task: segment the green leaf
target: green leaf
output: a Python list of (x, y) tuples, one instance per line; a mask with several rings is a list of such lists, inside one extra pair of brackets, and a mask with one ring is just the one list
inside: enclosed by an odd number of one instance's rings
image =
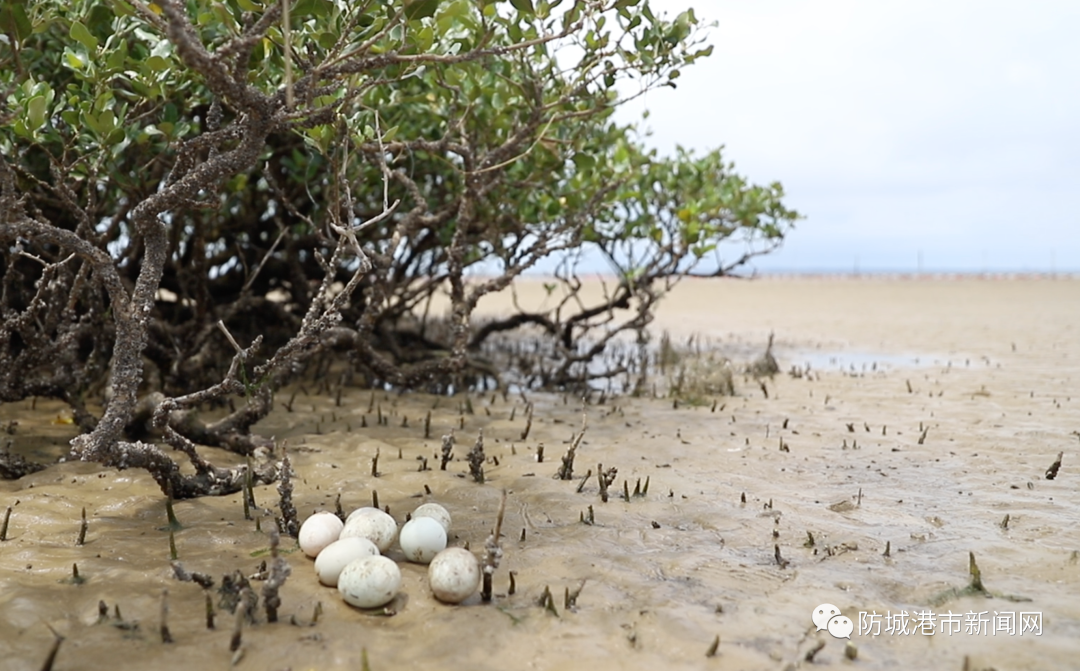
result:
[[(112, 146), (111, 152), (114, 159), (120, 156), (121, 153), (129, 146), (131, 141), (124, 132), (117, 128), (110, 137), (110, 143)], [(113, 140), (113, 136), (117, 133), (121, 134), (119, 140)]]
[(143, 65), (150, 70), (154, 72), (161, 72), (169, 68), (169, 62), (164, 58), (160, 56), (151, 56), (144, 61), (143, 60)]
[(535, 9), (531, 0), (510, 0), (511, 5), (520, 12), (525, 13), (530, 15), (535, 13)]
[(70, 37), (81, 43), (90, 52), (96, 51), (99, 42), (81, 22), (75, 22), (71, 25), (69, 33)]
[(29, 100), (27, 104), (27, 108), (29, 124), (28, 125), (29, 130), (34, 131), (41, 127), (44, 123), (47, 104), (46, 96), (40, 95)]
[(575, 2), (573, 6), (564, 13), (563, 18), (563, 28), (564, 30), (568, 29), (570, 25), (577, 21), (580, 17), (581, 11), (581, 3)]
[(113, 11), (117, 17), (135, 16), (135, 9), (128, 3), (121, 0), (113, 0), (112, 5)]
[(329, 18), (334, 10), (334, 4), (328, 0), (298, 0), (295, 5), (291, 10), (290, 15), (296, 17), (313, 16), (319, 18)]
[(115, 115), (111, 109), (105, 109), (97, 118), (97, 125), (96, 130), (103, 135), (106, 135), (111, 132), (116, 125)]
[(13, 36), (16, 40), (21, 41), (29, 37), (33, 31), (33, 26), (22, 2), (5, 2), (0, 7), (0, 28), (9, 35)]
[(572, 160), (579, 171), (586, 172), (592, 169), (595, 165), (596, 161), (594, 157), (585, 153), (578, 153), (573, 156)]
[(74, 69), (81, 69), (85, 66), (85, 62), (80, 56), (69, 50), (66, 50), (64, 54), (66, 60), (69, 66)]
[(114, 11), (103, 2), (95, 2), (84, 22), (89, 31), (100, 39), (107, 38), (113, 34), (113, 21), (115, 17)]
[(434, 15), (438, 8), (440, 0), (413, 0), (410, 2), (406, 2), (404, 10), (405, 15), (408, 20), (416, 20), (429, 17)]
[(706, 245), (698, 245), (694, 246), (691, 250), (695, 257), (700, 258), (717, 248), (717, 244), (710, 244)]
[(321, 47), (328, 50), (333, 48), (339, 39), (339, 35), (333, 32), (325, 31), (317, 35), (316, 40)]
[(419, 51), (424, 52), (429, 51), (434, 41), (434, 32), (430, 26), (424, 26), (416, 35), (416, 42)]
[(111, 146), (122, 144), (126, 144), (127, 140), (124, 130), (116, 126), (107, 136), (105, 139), (105, 144)]
[(128, 55), (127, 40), (121, 40), (119, 44), (108, 56), (106, 60), (107, 67), (114, 70), (119, 70), (124, 67)]

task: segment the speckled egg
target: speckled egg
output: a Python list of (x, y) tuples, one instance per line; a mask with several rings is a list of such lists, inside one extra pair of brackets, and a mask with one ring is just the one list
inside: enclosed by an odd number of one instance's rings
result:
[(402, 527), (399, 539), (401, 549), (409, 561), (427, 564), (440, 552), (445, 549), (447, 542), (446, 532), (439, 521), (430, 517), (418, 517), (412, 519)]
[(298, 534), (298, 542), (303, 552), (310, 557), (315, 557), (327, 546), (337, 540), (344, 527), (344, 523), (334, 513), (319, 511), (307, 518), (302, 524)]
[(385, 553), (392, 545), (397, 534), (397, 524), (390, 515), (376, 508), (367, 507), (355, 510), (348, 517), (340, 536), (345, 537), (357, 536), (366, 538), (374, 543), (378, 547), (379, 551)]
[(448, 511), (442, 506), (436, 503), (425, 503), (418, 507), (412, 514), (412, 518), (429, 517), (437, 520), (443, 527), (446, 533), (450, 535), (451, 517)]
[(399, 590), (401, 582), (401, 573), (394, 561), (384, 556), (371, 556), (354, 560), (344, 567), (338, 579), (338, 589), (346, 603), (359, 608), (374, 608), (382, 606), (393, 600)]
[(481, 574), (478, 560), (471, 552), (462, 548), (448, 548), (437, 554), (431, 562), (428, 571), (429, 584), (435, 597), (442, 602), (454, 604), (459, 603), (473, 594), (480, 584)]
[(333, 542), (321, 551), (315, 561), (314, 567), (319, 580), (322, 584), (332, 587), (337, 587), (340, 574), (346, 565), (357, 559), (378, 555), (379, 551), (375, 544), (366, 538), (358, 537), (346, 537)]

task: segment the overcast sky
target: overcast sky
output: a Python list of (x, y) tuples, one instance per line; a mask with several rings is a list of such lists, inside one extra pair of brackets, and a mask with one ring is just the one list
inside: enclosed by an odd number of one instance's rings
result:
[(652, 6), (674, 13), (692, 5), (700, 18), (718, 23), (708, 34), (715, 53), (684, 71), (677, 90), (663, 89), (631, 104), (620, 117), (627, 122), (648, 108), (652, 143), (664, 152), (678, 144), (705, 150), (721, 145), (738, 170), (756, 182), (782, 181), (788, 195), (787, 204), (806, 216), (780, 252), (758, 263), (760, 270), (916, 270), (921, 253), (923, 270), (1080, 271), (1080, 62), (1080, 2), (989, 2), (898, 0), (651, 0)]

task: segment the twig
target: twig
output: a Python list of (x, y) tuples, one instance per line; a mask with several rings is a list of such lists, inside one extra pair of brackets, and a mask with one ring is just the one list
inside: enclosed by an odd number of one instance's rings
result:
[(251, 510), (254, 506), (252, 475), (252, 466), (251, 457), (246, 458), (246, 467), (244, 475), (244, 485), (242, 493), (244, 518), (246, 520), (252, 520)]
[(538, 605), (539, 605), (552, 614), (559, 618), (559, 614), (555, 606), (553, 596), (550, 590), (550, 586), (546, 585), (544, 591), (541, 595), (538, 601)]
[(566, 453), (562, 458), (562, 464), (557, 472), (556, 477), (561, 480), (571, 480), (573, 476), (573, 465), (576, 451), (582, 440), (587, 428), (587, 414), (583, 414), (582, 430), (573, 437), (571, 444)]
[[(273, 255), (278, 246), (288, 230), (286, 227), (282, 226), (278, 236), (267, 252), (251, 274), (249, 275), (242, 288), (241, 293), (245, 292), (249, 289), (264, 266)], [(291, 413), (291, 401), (288, 408)]]
[(205, 598), (205, 605), (206, 627), (207, 629), (211, 630), (215, 629), (215, 612), (212, 599), (210, 593), (208, 592), (204, 592)]
[(971, 576), (971, 581), (969, 587), (971, 590), (983, 593), (987, 593), (987, 591), (982, 583), (981, 572), (976, 562), (975, 557), (973, 552), (969, 552), (969, 572)]
[(81, 523), (79, 532), (76, 543), (77, 546), (83, 546), (85, 543), (86, 534), (88, 529), (88, 525), (85, 506), (83, 507), (81, 513)]
[(1059, 452), (1056, 459), (1047, 470), (1044, 477), (1048, 480), (1054, 480), (1057, 476), (1060, 468), (1062, 464), (1063, 452)]
[(268, 622), (276, 622), (278, 618), (278, 609), (281, 603), (279, 591), (292, 571), (287, 561), (280, 557), (278, 550), (280, 537), (277, 532), (271, 531), (270, 542), (271, 561), (269, 569), (269, 575), (263, 587), (262, 594)]
[(526, 440), (530, 432), (533, 417), (534, 405), (530, 402), (527, 407), (526, 425), (521, 435), (521, 440)]
[(160, 622), (159, 629), (162, 643), (168, 644), (174, 642), (169, 629), (167, 621), (169, 610), (168, 600), (169, 592), (167, 588), (162, 591), (160, 610)]
[(483, 466), (485, 459), (483, 439), (483, 429), (478, 430), (478, 436), (475, 444), (471, 451), (467, 454), (467, 459), (472, 477), (478, 483), (483, 484), (485, 481)]
[(173, 491), (171, 480), (167, 482), (166, 489), (166, 501), (167, 525), (170, 530), (178, 530), (183, 528), (176, 517), (173, 506)]
[(586, 474), (581, 480), (576, 490), (576, 493), (581, 493), (583, 490), (587, 482), (592, 476), (592, 471), (593, 470), (589, 469)]
[(292, 493), (293, 489), (291, 481), (293, 472), (287, 451), (286, 445), (283, 441), (282, 448), (283, 455), (278, 488), (280, 499), (279, 505), (282, 516), (280, 522), (281, 532), (292, 537), (296, 537), (299, 530), (299, 524), (296, 510), (292, 502)]
[(570, 611), (576, 611), (576, 602), (582, 591), (586, 583), (586, 580), (582, 580), (578, 587), (572, 593), (568, 587), (564, 590), (564, 609)]
[(775, 561), (778, 566), (783, 569), (787, 567), (790, 562), (782, 557), (780, 549), (778, 544), (774, 544), (774, 557)]
[(53, 643), (45, 660), (41, 668), (41, 671), (51, 671), (55, 662), (60, 646), (65, 639), (50, 625), (46, 623), (46, 625), (50, 630), (54, 637)]
[(488, 538), (485, 544), (485, 551), (483, 563), (483, 576), (481, 596), (484, 602), (490, 602), (492, 597), (492, 577), (494, 572), (498, 567), (503, 553), (499, 539), (505, 512), (507, 497), (507, 491), (502, 489), (500, 504), (495, 526), (493, 532)]
[(210, 589), (214, 584), (213, 578), (206, 574), (198, 572), (188, 572), (179, 561), (173, 560), (170, 564), (174, 572), (176, 579), (182, 582), (193, 582), (205, 589)]
[(248, 598), (246, 593), (240, 595), (240, 600), (237, 608), (235, 612), (234, 626), (229, 648), (230, 652), (235, 652), (240, 648), (242, 641), (242, 630), (246, 612), (248, 609)]
[(286, 90), (285, 92), (287, 108), (292, 109), (294, 105), (293, 84), (293, 78), (291, 64), (292, 52), (291, 45), (290, 0), (282, 0), (282, 26), (284, 37), (284, 70)]
[(604, 472), (602, 464), (598, 464), (597, 474), (600, 490), (601, 499), (605, 504), (609, 499), (608, 488), (614, 481), (617, 475), (618, 469), (614, 466)]
[[(443, 440), (442, 457), (438, 466), (441, 470), (446, 470), (446, 466), (454, 456), (454, 429), (450, 429), (450, 432), (443, 436)], [(432, 413), (428, 413), (430, 417)]]
[(234, 348), (239, 356), (246, 358), (246, 352), (238, 343), (221, 319), (216, 324), (217, 328), (224, 334), (226, 338)]
[(715, 657), (717, 655), (718, 649), (720, 642), (720, 636), (717, 634), (713, 641), (710, 645), (706, 652), (706, 657), (709, 658)]

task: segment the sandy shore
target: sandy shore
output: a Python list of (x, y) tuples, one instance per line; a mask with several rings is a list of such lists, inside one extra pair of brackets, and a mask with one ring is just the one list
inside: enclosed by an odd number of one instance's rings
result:
[[(463, 411), (465, 399), (346, 390), (341, 407), (330, 397), (298, 395), (293, 412), (277, 411), (258, 429), (289, 441), (300, 480), (295, 495), (301, 513), (330, 508), (339, 492), (346, 510), (370, 503), (373, 489), (400, 522), (420, 502), (425, 488), (455, 516), (451, 542), (479, 552), (493, 522), (501, 488), (509, 490), (504, 561), (495, 577), (496, 602), (447, 607), (431, 599), (423, 566), (402, 563), (403, 587), (392, 618), (356, 611), (316, 582), (310, 561), (297, 552), (286, 555), (294, 573), (282, 591), (282, 623), (249, 625), (237, 669), (360, 669), (365, 654), (371, 668), (608, 669), (964, 668), (1029, 669), (1073, 669), (1080, 654), (1080, 492), (1077, 474), (1080, 416), (1080, 281), (1076, 280), (789, 279), (686, 281), (663, 304), (657, 324), (678, 343), (693, 335), (738, 360), (759, 353), (771, 331), (782, 371), (811, 369), (797, 378), (785, 372), (764, 384), (737, 375), (737, 396), (676, 408), (671, 399), (614, 399), (584, 408), (590, 424), (570, 483), (551, 478), (582, 416), (580, 401), (530, 393), (536, 417), (525, 440), (523, 399), (489, 394), (471, 399), (474, 415)], [(68, 463), (0, 486), (0, 511), (13, 506), (8, 540), (0, 543), (0, 667), (39, 669), (52, 639), (46, 623), (66, 637), (54, 669), (228, 668), (232, 616), (219, 612), (217, 629), (206, 631), (203, 589), (172, 579), (163, 500), (147, 475)], [(239, 496), (178, 502), (177, 551), (186, 568), (219, 577), (235, 569), (255, 573), (268, 541), (244, 516)], [(20, 419), (13, 447), (27, 454), (51, 454), (70, 436), (70, 426), (51, 422), (61, 408), (41, 401), (0, 407), (0, 420)], [(825, 602), (852, 620), (856, 660), (845, 659), (846, 640), (816, 629), (810, 613)], [(489, 460), (486, 485), (470, 482), (462, 457), (483, 427)], [(459, 458), (445, 471), (419, 469), (451, 427), (457, 429)], [(619, 469), (611, 501), (601, 502), (595, 476), (577, 493), (578, 478), (599, 464)], [(157, 630), (162, 590), (169, 589), (172, 644), (162, 644)], [(988, 595), (957, 595), (969, 582), (969, 553), (974, 553)], [(539, 281), (519, 285), (519, 300), (540, 306), (546, 298)], [(98, 601), (120, 608), (126, 629), (113, 617), (98, 625)], [(90, 520), (86, 546), (74, 545), (83, 506)], [(546, 586), (554, 593), (556, 615), (536, 604)], [(266, 486), (255, 491), (259, 505), (273, 506), (277, 492)], [(648, 494), (622, 499), (624, 481), (632, 491), (648, 480)], [(1061, 451), (1063, 466), (1053, 481), (1043, 474)], [(85, 583), (65, 584), (76, 561)], [(585, 582), (573, 609), (562, 598)], [(380, 477), (370, 478), (370, 461), (378, 450)], [(423, 417), (431, 410), (432, 436), (424, 438)], [(498, 298), (482, 304), (491, 314), (501, 310)], [(207, 449), (212, 459), (229, 464), (231, 457)], [(317, 602), (323, 604), (318, 624), (310, 625)], [(715, 657), (705, 655), (718, 636)]]

